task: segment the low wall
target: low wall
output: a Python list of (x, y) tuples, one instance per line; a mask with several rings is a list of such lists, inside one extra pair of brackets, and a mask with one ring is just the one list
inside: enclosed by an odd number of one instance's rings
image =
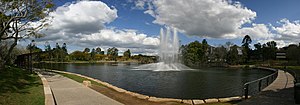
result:
[(223, 102), (236, 101), (244, 99), (242, 98), (244, 97), (238, 96), (232, 97), (220, 98), (202, 99), (182, 99), (166, 98), (162, 98), (151, 96), (149, 96), (133, 92), (129, 91), (123, 89), (112, 85), (106, 82), (100, 81), (100, 80), (89, 77), (79, 74), (69, 72), (54, 70), (47, 69), (47, 70), (57, 72), (69, 74), (76, 75), (96, 82), (101, 84), (118, 92), (127, 94), (133, 96), (137, 98), (146, 100), (154, 102), (175, 102), (188, 104), (192, 105), (201, 104), (212, 103)]
[(36, 72), (41, 79), (43, 84), (45, 99), (45, 105), (56, 105), (55, 100), (54, 100), (52, 92), (47, 80), (46, 79), (45, 77), (38, 72)]

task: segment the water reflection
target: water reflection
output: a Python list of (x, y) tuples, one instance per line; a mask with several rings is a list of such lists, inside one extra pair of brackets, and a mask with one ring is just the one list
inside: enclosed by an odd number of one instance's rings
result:
[(159, 97), (177, 98), (190, 99), (200, 99), (220, 97), (225, 97), (241, 95), (243, 94), (243, 83), (268, 75), (272, 73), (271, 71), (259, 70), (256, 69), (252, 70), (232, 69), (224, 68), (208, 68), (198, 69), (191, 71), (150, 71), (143, 71), (131, 70), (135, 67), (140, 66), (140, 65), (133, 63), (108, 63), (86, 64), (75, 63), (71, 64), (59, 64), (48, 64), (44, 67), (81, 74), (107, 82), (111, 84), (127, 90), (147, 95)]

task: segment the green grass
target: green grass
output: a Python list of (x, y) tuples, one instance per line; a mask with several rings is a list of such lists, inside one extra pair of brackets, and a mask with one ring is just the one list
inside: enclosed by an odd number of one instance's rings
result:
[(0, 71), (0, 105), (44, 105), (44, 94), (42, 82), (38, 75), (29, 73), (28, 71), (25, 71), (18, 68), (10, 67), (6, 67), (4, 70)]
[(300, 82), (300, 66), (286, 66), (286, 68), (283, 67), (285, 66), (273, 66), (273, 68), (284, 70), (287, 69), (288, 71), (289, 72), (293, 75), (295, 76), (294, 74), (296, 74), (296, 76), (297, 81)]
[(105, 86), (101, 84), (92, 80), (86, 78), (71, 74), (64, 73), (52, 71), (49, 72), (54, 72), (61, 75), (74, 80), (80, 83), (81, 83), (85, 80), (87, 80), (91, 81), (92, 84), (100, 86)]

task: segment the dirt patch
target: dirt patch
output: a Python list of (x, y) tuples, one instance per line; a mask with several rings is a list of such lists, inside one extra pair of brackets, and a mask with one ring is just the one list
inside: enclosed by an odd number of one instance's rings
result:
[(140, 99), (136, 97), (123, 93), (118, 92), (106, 87), (92, 84), (93, 85), (89, 88), (93, 88), (92, 89), (97, 91), (109, 97), (126, 105), (187, 105), (187, 104), (175, 102), (154, 102), (142, 99)]

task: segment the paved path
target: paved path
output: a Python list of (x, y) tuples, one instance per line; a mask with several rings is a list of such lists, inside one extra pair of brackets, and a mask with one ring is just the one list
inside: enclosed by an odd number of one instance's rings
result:
[(122, 105), (122, 104), (116, 101), (89, 88), (75, 81), (57, 74), (55, 73), (45, 72), (41, 72), (41, 73), (47, 80), (53, 92), (57, 105)]
[(241, 101), (243, 102), (238, 103), (238, 105), (296, 105), (294, 101), (294, 92), (293, 88), (294, 84), (293, 83), (294, 79), (292, 75), (287, 72), (280, 70), (279, 69), (278, 76), (274, 82), (264, 89), (263, 90), (262, 92), (255, 96), (247, 100)]

